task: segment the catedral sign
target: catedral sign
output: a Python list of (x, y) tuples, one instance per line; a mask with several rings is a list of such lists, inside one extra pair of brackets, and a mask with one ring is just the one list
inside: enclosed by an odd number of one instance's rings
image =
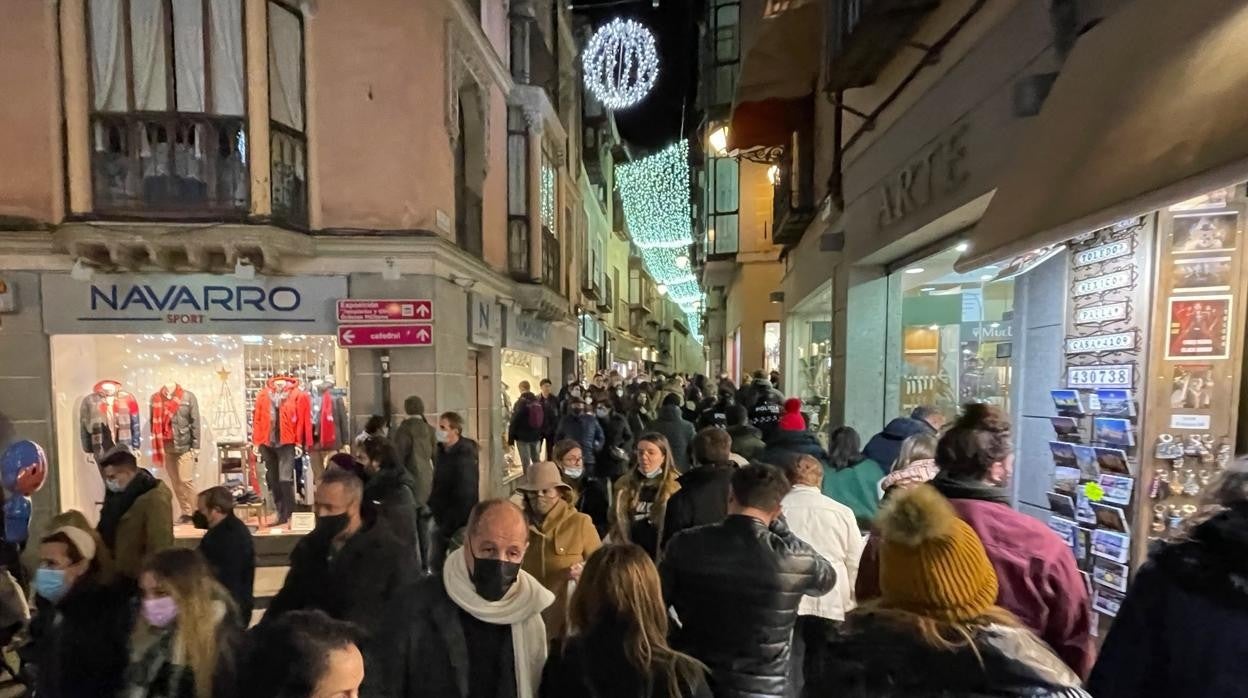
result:
[(275, 332), (295, 332), (303, 334), (334, 334), (334, 301), (346, 294), (346, 277), (259, 277), (250, 281), (211, 275), (133, 275), (102, 276), (80, 283), (67, 275), (44, 274), (41, 283), (45, 332), (52, 334), (132, 333), (149, 332), (192, 334), (263, 334)]

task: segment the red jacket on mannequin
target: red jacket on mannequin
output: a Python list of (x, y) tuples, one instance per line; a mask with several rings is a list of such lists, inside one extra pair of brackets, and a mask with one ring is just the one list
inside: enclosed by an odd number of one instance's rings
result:
[[(300, 388), (297, 378), (289, 376), (274, 376), (267, 382), (266, 387), (257, 397), (254, 411), (252, 440), (254, 444), (274, 447), (293, 444), (306, 449), (312, 444), (311, 403), (308, 394)], [(279, 422), (275, 431), (273, 422), (275, 418)], [(277, 385), (284, 380), (284, 388)]]

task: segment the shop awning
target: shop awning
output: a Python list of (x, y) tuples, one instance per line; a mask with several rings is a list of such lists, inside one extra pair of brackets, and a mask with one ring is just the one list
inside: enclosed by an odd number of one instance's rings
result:
[(1136, 216), (1248, 178), (1248, 132), (1242, 116), (1248, 109), (1248, 5), (1242, 0), (1136, 0), (1108, 18), (1077, 41), (1040, 114), (1019, 135), (1016, 154), (982, 220), (968, 235), (969, 248), (954, 267), (967, 271)]
[(783, 145), (802, 122), (811, 118), (811, 98), (817, 81), (823, 29), (822, 2), (811, 0), (789, 0), (783, 3), (773, 0), (764, 7), (753, 42), (747, 47), (743, 46), (741, 65), (728, 134), (728, 150), (739, 152), (761, 147), (766, 148)]

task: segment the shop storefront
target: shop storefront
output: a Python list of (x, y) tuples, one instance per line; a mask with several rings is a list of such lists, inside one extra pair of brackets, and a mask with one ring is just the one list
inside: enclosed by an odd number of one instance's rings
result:
[[(537, 318), (532, 314), (509, 310), (505, 314), (505, 329), (501, 361), (504, 391), (504, 407), (508, 415), (514, 413), (514, 407), (521, 395), (520, 383), (528, 383), (530, 391), (536, 395), (540, 393), (541, 380), (551, 378), (553, 384), (558, 385), (558, 377), (550, 377), (550, 324)], [(505, 459), (508, 477), (522, 473), (519, 454), (515, 446), (510, 446)]]
[(605, 333), (602, 323), (598, 318), (588, 313), (581, 313), (580, 318), (580, 333), (578, 343), (578, 354), (577, 367), (581, 378), (588, 382), (604, 365), (605, 354), (603, 345)]
[[(194, 493), (221, 483), (231, 487), (244, 503), (265, 498), (272, 504), (280, 503), (284, 514), (311, 501), (311, 470), (350, 441), (348, 356), (335, 337), (334, 302), (347, 295), (347, 277), (298, 277), (243, 280), (211, 275), (138, 275), (98, 276), (82, 282), (63, 274), (43, 274), (41, 281), (44, 331), (49, 335), (55, 434), (61, 509), (78, 509), (93, 517), (105, 492), (95, 462), (116, 444), (135, 450), (141, 463), (171, 481), (189, 480), (190, 487), (175, 487), (175, 520), (194, 509)], [(255, 421), (270, 422), (269, 407), (292, 420), (291, 430), (282, 423), (263, 436), (255, 433)], [(267, 466), (282, 474), (275, 502), (265, 478)], [(296, 452), (291, 441), (312, 443), (308, 453)], [(167, 424), (161, 417), (167, 410), (180, 415)], [(285, 381), (280, 391), (271, 390), (276, 379)]]
[(900, 322), (889, 329), (897, 335), (888, 344), (900, 347), (900, 360), (891, 389), (897, 390), (899, 404), (893, 413), (905, 414), (919, 406), (935, 406), (950, 419), (956, 416), (960, 405), (970, 402), (989, 403), (1010, 411), (1011, 372), (1014, 302), (1014, 284), (1012, 278), (1001, 278), (1001, 269), (993, 265), (962, 274), (952, 268), (961, 253), (955, 246), (947, 250), (904, 266), (889, 276), (890, 297), (900, 297)]
[(785, 356), (783, 386), (786, 395), (799, 397), (804, 403), (804, 411), (814, 417), (811, 421), (821, 425), (827, 425), (833, 355), (832, 318), (832, 283), (828, 281), (795, 305), (785, 318)]

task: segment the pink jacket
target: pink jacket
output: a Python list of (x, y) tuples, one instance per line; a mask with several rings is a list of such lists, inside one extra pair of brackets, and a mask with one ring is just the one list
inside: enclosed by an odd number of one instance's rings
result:
[(1090, 633), (1092, 618), (1088, 592), (1069, 547), (1046, 525), (1001, 503), (971, 499), (950, 499), (959, 514), (978, 534), (998, 576), (999, 590), (998, 605), (1012, 612), (1029, 628), (1049, 644), (1058, 655), (1081, 677), (1087, 677), (1096, 658)]

